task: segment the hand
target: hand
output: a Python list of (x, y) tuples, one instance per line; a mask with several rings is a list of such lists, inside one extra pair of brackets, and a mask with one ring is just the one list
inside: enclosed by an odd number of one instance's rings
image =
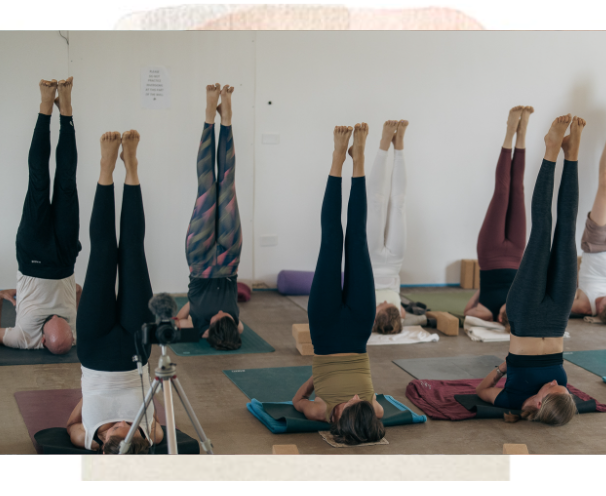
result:
[(16, 293), (16, 289), (10, 289), (6, 290), (0, 291), (0, 299), (4, 299), (10, 301), (15, 307), (16, 305), (16, 298), (15, 300)]

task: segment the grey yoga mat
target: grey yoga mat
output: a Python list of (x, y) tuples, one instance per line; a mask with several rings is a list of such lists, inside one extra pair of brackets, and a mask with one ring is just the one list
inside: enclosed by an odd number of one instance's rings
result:
[(450, 380), (477, 379), (485, 377), (489, 372), (505, 360), (493, 355), (484, 355), (480, 356), (468, 355), (463, 356), (431, 358), (403, 359), (395, 360), (392, 362), (405, 371), (416, 379), (437, 380)]

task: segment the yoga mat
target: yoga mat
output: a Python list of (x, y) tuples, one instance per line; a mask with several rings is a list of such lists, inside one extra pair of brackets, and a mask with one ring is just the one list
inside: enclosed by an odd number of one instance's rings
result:
[(15, 306), (10, 302), (2, 298), (1, 303), (2, 305), (0, 317), (0, 328), (13, 327), (15, 323), (16, 317)]
[(393, 363), (417, 379), (430, 380), (450, 380), (473, 379), (484, 377), (497, 366), (505, 360), (493, 355), (485, 355), (479, 356), (465, 355), (456, 357), (423, 358), (415, 359), (404, 359), (394, 360)]
[(598, 376), (602, 377), (603, 381), (606, 382), (606, 350), (589, 350), (585, 351), (564, 352), (563, 357), (568, 361)]
[[(65, 427), (71, 413), (82, 397), (81, 389), (59, 389), (53, 390), (21, 391), (14, 394), (18, 407), (27, 429), (31, 440), (38, 454), (64, 454), (68, 453), (81, 454), (90, 454), (95, 452), (78, 448), (72, 445)], [(165, 414), (163, 405), (159, 403), (156, 395), (154, 402), (160, 424), (165, 425)], [(183, 435), (181, 438), (185, 443), (190, 436)], [(166, 439), (159, 444), (158, 448), (166, 444)], [(66, 436), (69, 444), (65, 443)], [(192, 440), (197, 445), (198, 441)]]
[(403, 294), (404, 297), (413, 302), (421, 302), (425, 304), (428, 310), (435, 311), (443, 311), (448, 312), (459, 318), (464, 318), (464, 310), (470, 298), (475, 294), (476, 290), (463, 290), (459, 291), (444, 291), (409, 293)]

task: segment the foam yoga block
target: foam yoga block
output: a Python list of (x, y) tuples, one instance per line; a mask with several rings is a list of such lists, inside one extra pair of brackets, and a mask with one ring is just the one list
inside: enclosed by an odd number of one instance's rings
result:
[[(277, 285), (278, 293), (285, 295), (309, 295), (313, 281), (314, 273), (313, 271), (303, 271), (283, 270), (278, 273)], [(344, 274), (342, 273), (341, 282), (343, 286)]]
[(461, 266), (460, 287), (466, 289), (474, 289), (475, 265), (476, 260), (466, 259), (462, 259), (461, 262)]
[(293, 324), (292, 329), (292, 333), (295, 340), (297, 350), (303, 355), (314, 355), (314, 348), (311, 339), (310, 332), (308, 324)]
[(437, 329), (443, 333), (450, 336), (457, 336), (459, 333), (459, 319), (451, 314), (446, 312), (436, 311), (427, 311), (426, 314), (427, 318), (433, 318), (437, 320)]
[(529, 454), (526, 444), (504, 444), (503, 447), (503, 454), (508, 455), (514, 455)]
[(272, 448), (272, 454), (277, 455), (298, 455), (299, 453), (298, 449), (296, 445), (273, 445)]

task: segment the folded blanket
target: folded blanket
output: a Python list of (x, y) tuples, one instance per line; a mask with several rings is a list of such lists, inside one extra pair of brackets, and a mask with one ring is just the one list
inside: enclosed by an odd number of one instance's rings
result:
[(603, 324), (601, 320), (597, 317), (591, 316), (586, 316), (582, 319), (586, 322), (594, 324)]
[[(464, 330), (471, 340), (477, 342), (495, 342), (510, 341), (510, 334), (503, 325), (498, 322), (485, 321), (476, 317), (470, 316), (466, 316), (463, 324)], [(563, 338), (570, 338), (570, 334), (566, 331)]]
[[(277, 434), (288, 432), (313, 432), (330, 430), (330, 423), (309, 420), (292, 406), (292, 402), (263, 403), (253, 399), (247, 404), (247, 410), (266, 426), (272, 433)], [(401, 425), (426, 422), (427, 416), (417, 414), (391, 396), (379, 394), (376, 399), (384, 408), (385, 414), (382, 421), (385, 426)]]
[(402, 344), (409, 344), (439, 341), (439, 337), (437, 333), (432, 334), (425, 330), (420, 326), (405, 326), (399, 334), (384, 334), (372, 333), (366, 345), (379, 345)]
[[(489, 405), (491, 412), (486, 409), (486, 415), (479, 415), (478, 409), (470, 410), (454, 397), (461, 395), (470, 395), (475, 396), (475, 389), (482, 379), (464, 380), (441, 381), (433, 380), (414, 380), (409, 383), (406, 389), (406, 395), (412, 402), (432, 419), (447, 420), (462, 420), (474, 418), (495, 418), (494, 411), (497, 407)], [(566, 388), (582, 402), (588, 402), (582, 408), (577, 400), (578, 413), (585, 413), (591, 411), (606, 412), (606, 405), (601, 404), (585, 393), (568, 384)], [(506, 378), (504, 377), (497, 383), (496, 387), (504, 387)], [(501, 418), (503, 412), (499, 412), (499, 417)], [(478, 404), (475, 400), (473, 403)]]

